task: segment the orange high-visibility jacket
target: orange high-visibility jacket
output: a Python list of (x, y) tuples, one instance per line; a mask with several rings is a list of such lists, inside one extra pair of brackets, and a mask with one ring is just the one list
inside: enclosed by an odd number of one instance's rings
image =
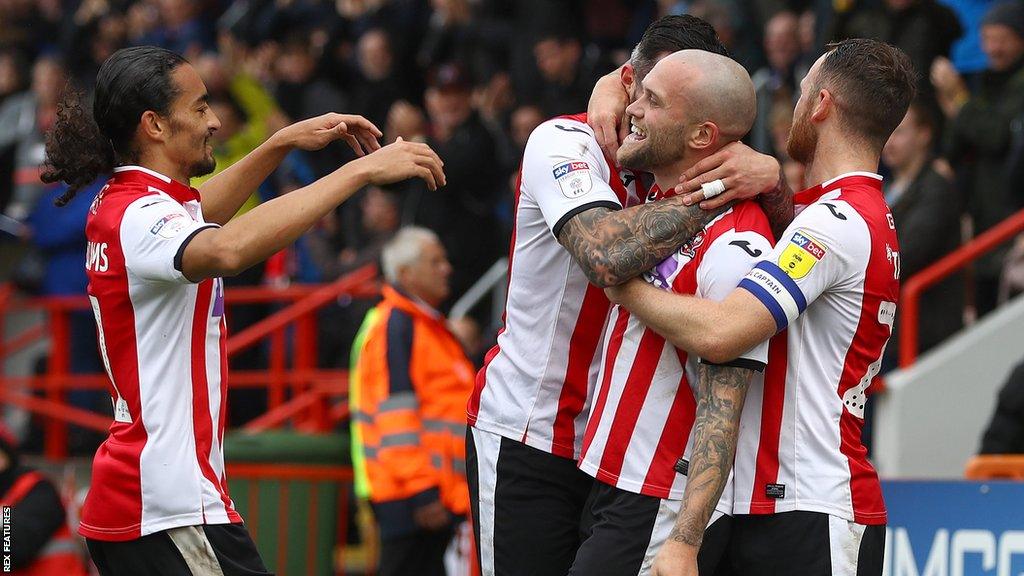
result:
[[(9, 572), (17, 576), (86, 576), (87, 570), (81, 554), (81, 550), (66, 524), (63, 523), (50, 540), (39, 552), (31, 565)], [(31, 471), (18, 478), (10, 489), (0, 499), (0, 506), (15, 508), (44, 477), (40, 472)], [(16, 538), (17, 527), (12, 526)]]
[(383, 289), (384, 299), (375, 310), (377, 319), (369, 328), (355, 364), (352, 394), (358, 399), (353, 404), (352, 421), (361, 444), (364, 474), (371, 502), (375, 504), (404, 500), (425, 504), (438, 498), (452, 514), (463, 515), (469, 511), (469, 501), (465, 465), (466, 402), (473, 388), (474, 369), (455, 337), (449, 331), (442, 316), (386, 285)]

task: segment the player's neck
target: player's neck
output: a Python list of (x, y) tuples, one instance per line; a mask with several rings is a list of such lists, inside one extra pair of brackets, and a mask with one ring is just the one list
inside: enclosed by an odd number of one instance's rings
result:
[(695, 165), (699, 158), (683, 158), (672, 163), (657, 167), (657, 168), (651, 171), (655, 178), (655, 182), (660, 190), (665, 191), (673, 189), (676, 185), (680, 183), (679, 179), (688, 169)]
[(844, 174), (852, 172), (866, 172), (877, 173), (880, 157), (879, 152), (865, 145), (848, 138), (835, 138), (827, 134), (821, 134), (811, 162), (807, 168), (806, 182), (813, 186), (833, 179)]
[(141, 154), (138, 163), (138, 165), (166, 176), (186, 186), (190, 186), (190, 179), (185, 168), (161, 155), (153, 154)]

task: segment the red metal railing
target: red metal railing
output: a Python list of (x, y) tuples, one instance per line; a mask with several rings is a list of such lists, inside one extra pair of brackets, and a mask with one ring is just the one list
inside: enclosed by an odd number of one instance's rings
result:
[(899, 365), (904, 368), (914, 363), (917, 357), (919, 333), (919, 300), (922, 292), (960, 270), (978, 258), (1013, 238), (1024, 230), (1024, 210), (1021, 210), (943, 258), (913, 276), (903, 284), (900, 302), (902, 319), (899, 335)]
[[(331, 396), (347, 394), (347, 370), (318, 370), (316, 356), (317, 346), (316, 311), (344, 294), (358, 299), (378, 294), (375, 268), (371, 264), (329, 284), (292, 286), (284, 288), (232, 288), (225, 295), (228, 306), (261, 303), (283, 304), (287, 306), (227, 339), (227, 354), (231, 357), (263, 340), (270, 340), (268, 370), (233, 370), (228, 377), (230, 387), (267, 387), (270, 413), (257, 421), (258, 429), (267, 429), (291, 421), (303, 430), (325, 430), (338, 418), (347, 416), (347, 409), (329, 404)], [(41, 376), (23, 377), (0, 376), (0, 400), (44, 417), (44, 455), (57, 460), (67, 455), (67, 428), (69, 423), (102, 431), (108, 429), (110, 418), (69, 406), (65, 400), (69, 390), (101, 390), (107, 388), (106, 374), (70, 374), (70, 312), (91, 309), (85, 297), (56, 297), (17, 299), (12, 288), (0, 285), (0, 366), (13, 354), (47, 338), (51, 340), (50, 357), (46, 372)], [(4, 323), (9, 313), (35, 311), (43, 313), (44, 321), (8, 339)], [(289, 331), (293, 333), (293, 353), (289, 356)], [(44, 394), (42, 398), (34, 395), (38, 390)]]

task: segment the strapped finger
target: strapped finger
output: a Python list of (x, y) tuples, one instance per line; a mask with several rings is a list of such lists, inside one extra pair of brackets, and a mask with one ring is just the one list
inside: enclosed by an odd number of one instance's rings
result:
[(710, 199), (704, 200), (700, 202), (700, 208), (706, 210), (710, 210), (718, 208), (736, 200), (737, 196), (737, 192), (732, 186), (736, 183), (734, 177), (726, 177), (721, 179), (726, 190)]
[(727, 175), (727, 171), (720, 166), (718, 166), (707, 171), (696, 174), (692, 179), (688, 179), (684, 181), (676, 187), (677, 192), (687, 194), (692, 194), (701, 190), (703, 184), (709, 183), (717, 179), (724, 179)]

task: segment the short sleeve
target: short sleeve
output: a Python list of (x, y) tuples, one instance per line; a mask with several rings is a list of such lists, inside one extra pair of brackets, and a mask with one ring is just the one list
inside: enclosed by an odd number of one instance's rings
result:
[(557, 237), (566, 222), (580, 212), (596, 207), (619, 209), (623, 206), (618, 197), (609, 185), (610, 170), (594, 138), (592, 130), (584, 123), (572, 119), (556, 118), (539, 125), (530, 136), (524, 154), (521, 172), (522, 188), (538, 205), (548, 226)]
[(832, 214), (828, 204), (818, 203), (807, 208), (796, 217), (773, 250), (755, 266), (739, 285), (750, 292), (769, 309), (776, 322), (777, 329), (781, 331), (805, 311), (808, 306), (822, 294), (850, 276), (851, 253), (857, 250), (863, 239), (852, 233), (851, 225), (848, 220), (842, 222)]
[[(696, 272), (697, 296), (718, 301), (724, 300), (737, 286), (751, 270), (759, 260), (772, 251), (771, 242), (763, 235), (754, 231), (739, 231), (732, 229), (718, 236), (707, 249), (703, 256)], [(766, 340), (724, 365), (763, 371), (767, 363), (768, 349), (768, 341)]]
[(124, 255), (126, 268), (134, 275), (147, 280), (181, 283), (192, 283), (182, 273), (182, 256), (188, 243), (196, 234), (205, 229), (219, 226), (195, 220), (182, 205), (166, 196), (148, 195), (135, 201), (126, 208), (121, 225), (121, 244)]

